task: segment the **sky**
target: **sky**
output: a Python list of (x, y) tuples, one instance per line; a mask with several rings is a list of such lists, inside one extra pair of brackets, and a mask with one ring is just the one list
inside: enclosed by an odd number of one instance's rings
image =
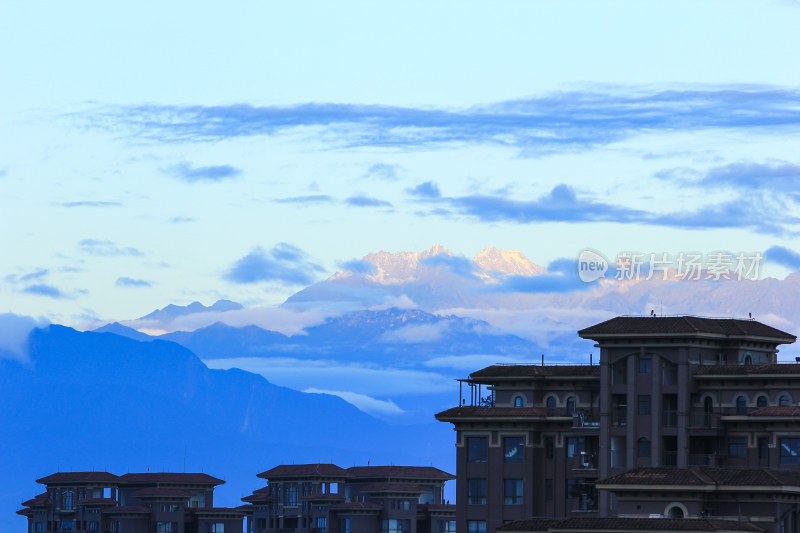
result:
[(741, 252), (766, 254), (761, 275), (781, 278), (800, 268), (800, 2), (788, 0), (714, 1), (292, 2), (49, 2), (3, 0), (0, 7), (0, 223), (0, 311), (69, 325), (137, 317), (167, 305), (226, 298), (251, 306), (276, 306), (298, 290), (373, 251), (427, 250), (436, 242), (468, 259), (487, 245), (519, 250), (540, 266), (593, 248), (612, 258), (621, 252)]

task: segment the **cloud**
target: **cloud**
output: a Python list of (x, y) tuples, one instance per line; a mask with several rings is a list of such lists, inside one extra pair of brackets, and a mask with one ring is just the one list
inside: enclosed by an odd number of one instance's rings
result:
[(171, 223), (186, 223), (193, 222), (197, 219), (189, 217), (177, 216), (179, 217), (172, 217), (170, 220)]
[(784, 161), (768, 163), (758, 163), (750, 161), (741, 161), (735, 163), (714, 167), (704, 172), (688, 167), (680, 167), (661, 170), (655, 174), (656, 178), (673, 182), (678, 181), (684, 185), (700, 187), (708, 189), (729, 189), (749, 194), (756, 192), (768, 192), (800, 202), (800, 165)]
[(91, 255), (104, 256), (143, 256), (142, 252), (135, 248), (131, 247), (119, 248), (112, 241), (92, 239), (84, 239), (79, 242), (80, 250)]
[(305, 196), (300, 196), (274, 199), (274, 201), (278, 203), (299, 204), (310, 204), (329, 203), (333, 201), (332, 197), (328, 195), (307, 195)]
[(322, 267), (308, 260), (305, 253), (297, 247), (284, 243), (279, 243), (269, 251), (259, 247), (255, 248), (252, 252), (236, 261), (223, 277), (225, 280), (240, 284), (245, 284), (261, 282), (276, 282), (286, 285), (306, 285), (315, 281), (318, 274), (325, 271)]
[(473, 216), (486, 221), (500, 221), (504, 220), (522, 223), (539, 222), (635, 222), (647, 217), (645, 212), (624, 207), (588, 200), (578, 199), (574, 190), (565, 184), (560, 184), (538, 199), (528, 201), (511, 199), (499, 196), (474, 195), (443, 199), (463, 214)]
[(765, 259), (768, 261), (773, 262), (797, 271), (800, 270), (800, 253), (787, 248), (775, 245), (766, 250), (765, 255)]
[(529, 276), (513, 275), (502, 278), (498, 284), (488, 285), (481, 290), (486, 292), (507, 293), (511, 292), (526, 293), (564, 293), (585, 290), (593, 286), (589, 283), (582, 282), (578, 275), (578, 265), (575, 259), (560, 258), (548, 264), (546, 273)]
[(187, 106), (151, 105), (102, 108), (87, 119), (99, 127), (125, 127), (133, 135), (163, 142), (202, 141), (275, 134), (299, 128), (322, 133), (333, 132), (339, 143), (346, 146), (394, 146), (418, 149), (435, 144), (458, 142), (489, 143), (531, 150), (566, 151), (607, 144), (647, 133), (683, 131), (688, 132), (724, 128), (769, 130), (773, 132), (800, 124), (800, 110), (796, 106), (800, 93), (797, 89), (760, 85), (731, 84), (716, 86), (696, 86), (684, 85), (629, 87), (614, 85), (598, 85), (579, 90), (559, 91), (537, 97), (502, 102), (456, 110), (431, 108), (351, 104), (313, 103), (284, 106), (255, 106), (244, 104), (217, 106)]
[(151, 283), (144, 280), (139, 279), (135, 279), (128, 277), (118, 277), (116, 281), (115, 285), (119, 287), (130, 287), (134, 288), (141, 287), (151, 287)]
[(422, 259), (420, 263), (426, 266), (434, 268), (442, 267), (461, 277), (469, 279), (478, 279), (479, 268), (472, 260), (459, 256), (455, 256), (445, 253), (438, 254), (429, 256)]
[(36, 271), (32, 272), (19, 276), (12, 274), (5, 276), (5, 281), (9, 283), (28, 282), (42, 279), (49, 274), (49, 269), (41, 269)]
[(216, 182), (237, 177), (242, 173), (241, 169), (228, 165), (222, 165), (194, 167), (188, 163), (183, 162), (166, 169), (170, 174), (189, 183), (206, 182)]
[(374, 274), (377, 270), (376, 265), (366, 261), (358, 259), (360, 260), (352, 260), (340, 263), (339, 266), (342, 270), (345, 270), (355, 274), (368, 275)]
[(398, 171), (401, 167), (397, 165), (382, 163), (378, 163), (371, 165), (364, 175), (365, 178), (376, 178), (384, 180), (389, 180), (393, 181), (398, 179)]
[(49, 322), (43, 318), (35, 319), (31, 317), (9, 313), (0, 313), (0, 359), (11, 359), (26, 362), (28, 361), (28, 346), (27, 342), (30, 332), (35, 328), (40, 328), (48, 326)]
[(409, 344), (433, 342), (439, 341), (449, 329), (449, 322), (444, 321), (434, 324), (408, 325), (384, 332), (380, 338), (380, 342), (390, 344), (394, 343)]
[(345, 202), (349, 205), (357, 207), (392, 207), (392, 204), (390, 202), (377, 199), (361, 195), (347, 198)]
[(444, 368), (455, 369), (467, 373), (496, 364), (520, 364), (524, 363), (531, 364), (532, 361), (521, 358), (509, 356), (493, 354), (467, 354), (463, 355), (452, 355), (436, 357), (430, 359), (424, 362), (424, 366), (435, 368)]
[(72, 202), (64, 202), (59, 205), (69, 208), (80, 207), (116, 207), (124, 205), (120, 202), (108, 201), (74, 201)]
[(339, 397), (351, 404), (363, 412), (373, 415), (389, 415), (402, 414), (405, 412), (400, 408), (391, 400), (379, 400), (367, 395), (350, 392), (312, 388), (302, 391), (306, 393), (323, 394), (327, 394)]
[(24, 288), (20, 291), (22, 292), (30, 294), (45, 296), (57, 299), (65, 298), (65, 296), (60, 290), (55, 287), (51, 285), (43, 284), (35, 284)]
[(424, 198), (440, 198), (441, 194), (438, 185), (432, 181), (427, 181), (420, 184), (413, 188), (407, 189), (407, 192), (412, 195)]

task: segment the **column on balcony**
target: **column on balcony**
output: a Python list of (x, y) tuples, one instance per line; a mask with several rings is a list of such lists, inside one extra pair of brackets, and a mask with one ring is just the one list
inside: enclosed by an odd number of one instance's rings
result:
[(661, 389), (662, 377), (662, 359), (660, 355), (652, 354), (652, 382), (651, 401), (651, 433), (650, 437), (651, 445), (651, 466), (659, 466), (660, 462), (661, 446), (661, 431), (662, 401)]
[[(610, 457), (611, 450), (610, 445), (610, 435), (611, 419), (610, 415), (611, 393), (611, 379), (607, 348), (600, 348), (600, 375), (599, 420), (600, 424), (599, 429), (600, 439), (599, 437), (598, 460), (599, 477), (604, 478), (609, 475)], [(599, 491), (599, 509), (604, 513), (608, 512), (609, 508), (608, 496), (607, 491)]]
[[(636, 389), (638, 373), (638, 356), (631, 355), (627, 359), (627, 383), (626, 390), (627, 394), (626, 423), (626, 469), (631, 469), (635, 467), (636, 455), (635, 445), (637, 440), (636, 435), (637, 401), (636, 403)], [(644, 348), (639, 349), (639, 357), (644, 353)]]
[(681, 346), (678, 350), (678, 389), (677, 440), (677, 467), (687, 467), (687, 456), (688, 444), (687, 439), (688, 415), (690, 408), (690, 382), (689, 348)]

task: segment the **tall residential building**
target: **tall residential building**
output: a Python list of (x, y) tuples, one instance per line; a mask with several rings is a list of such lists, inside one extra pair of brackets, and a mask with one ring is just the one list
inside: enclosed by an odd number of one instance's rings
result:
[[(797, 531), (800, 506), (800, 415), (800, 364), (777, 364), (777, 346), (794, 342), (797, 337), (753, 320), (682, 317), (618, 317), (577, 332), (582, 338), (594, 340), (600, 351), (599, 365), (496, 365), (475, 372), (463, 381), (459, 405), (436, 415), (439, 420), (455, 424), (457, 456), (457, 521), (459, 532), (480, 533), (502, 527), (502, 531), (539, 531), (593, 524), (592, 520), (640, 520), (664, 516), (674, 519), (749, 521), (768, 532)], [(647, 526), (670, 529), (665, 517)], [(625, 530), (619, 521), (609, 529)]]

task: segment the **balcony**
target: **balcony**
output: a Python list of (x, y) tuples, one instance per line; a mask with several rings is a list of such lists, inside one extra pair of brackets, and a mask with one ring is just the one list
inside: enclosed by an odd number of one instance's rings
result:
[(725, 457), (720, 454), (710, 453), (712, 454), (688, 454), (688, 466), (692, 467), (699, 466), (708, 466), (713, 467), (725, 465)]
[(689, 418), (689, 428), (701, 428), (716, 429), (721, 427), (719, 414), (711, 412), (691, 412)]
[(627, 406), (621, 405), (612, 407), (611, 419), (612, 427), (623, 427), (627, 425)]
[(573, 418), (573, 422), (572, 427), (575, 428), (599, 429), (600, 425), (599, 420), (599, 413), (595, 410), (580, 410), (572, 414)]
[(662, 451), (662, 466), (677, 466), (677, 459), (678, 451)]
[(662, 413), (662, 427), (677, 427), (677, 411), (673, 410), (663, 410)]

